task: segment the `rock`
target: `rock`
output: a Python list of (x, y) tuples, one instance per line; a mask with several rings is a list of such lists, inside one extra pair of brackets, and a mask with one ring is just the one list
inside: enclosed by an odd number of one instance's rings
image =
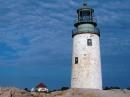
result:
[(27, 91), (15, 88), (0, 88), (0, 97), (130, 97), (130, 90), (125, 89), (121, 90), (122, 89), (107, 90), (101, 90), (85, 89), (70, 89), (63, 91), (57, 91), (49, 93), (43, 93), (31, 92), (27, 92)]
[(0, 91), (0, 97), (33, 97), (31, 94), (31, 93), (26, 92), (26, 91), (15, 88), (1, 88)]

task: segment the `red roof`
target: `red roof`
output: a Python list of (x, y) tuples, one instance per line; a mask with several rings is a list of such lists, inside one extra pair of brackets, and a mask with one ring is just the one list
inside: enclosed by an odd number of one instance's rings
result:
[(36, 88), (46, 88), (46, 85), (42, 83), (41, 83), (37, 85)]

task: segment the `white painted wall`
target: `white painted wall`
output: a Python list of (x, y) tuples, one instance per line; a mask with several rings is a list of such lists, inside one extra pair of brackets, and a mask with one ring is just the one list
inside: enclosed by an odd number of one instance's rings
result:
[[(100, 51), (100, 47), (99, 36), (95, 34), (87, 33), (83, 33), (85, 34), (78, 34), (73, 37), (73, 48), (72, 65), (72, 75), (71, 84), (71, 88), (85, 88), (98, 89), (102, 89), (102, 83), (101, 66)], [(87, 43), (87, 39), (92, 39), (92, 46), (88, 46)], [(75, 57), (78, 57), (78, 64), (75, 64)]]

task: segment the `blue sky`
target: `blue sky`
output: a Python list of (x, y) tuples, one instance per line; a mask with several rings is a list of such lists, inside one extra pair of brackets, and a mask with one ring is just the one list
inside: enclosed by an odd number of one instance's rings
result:
[[(34, 87), (38, 83), (43, 82), (51, 89), (57, 89), (63, 86), (70, 86), (71, 64), (72, 41), (71, 32), (73, 28), (74, 19), (76, 18), (76, 9), (82, 5), (82, 0), (0, 0), (0, 86), (6, 87), (7, 86), (13, 86), (21, 88), (29, 87), (28, 88)], [(101, 52), (102, 58), (103, 80), (103, 86), (119, 86), (125, 88), (130, 86), (130, 40), (130, 9), (129, 4), (130, 6), (130, 0), (88, 0), (89, 5), (95, 9), (95, 15), (96, 15), (101, 32)]]

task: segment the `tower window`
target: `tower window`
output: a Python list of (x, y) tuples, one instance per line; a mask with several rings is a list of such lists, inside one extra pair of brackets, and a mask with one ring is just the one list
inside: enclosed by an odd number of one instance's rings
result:
[(92, 39), (87, 39), (87, 44), (88, 46), (92, 46)]
[(78, 64), (78, 57), (75, 57), (75, 64)]

